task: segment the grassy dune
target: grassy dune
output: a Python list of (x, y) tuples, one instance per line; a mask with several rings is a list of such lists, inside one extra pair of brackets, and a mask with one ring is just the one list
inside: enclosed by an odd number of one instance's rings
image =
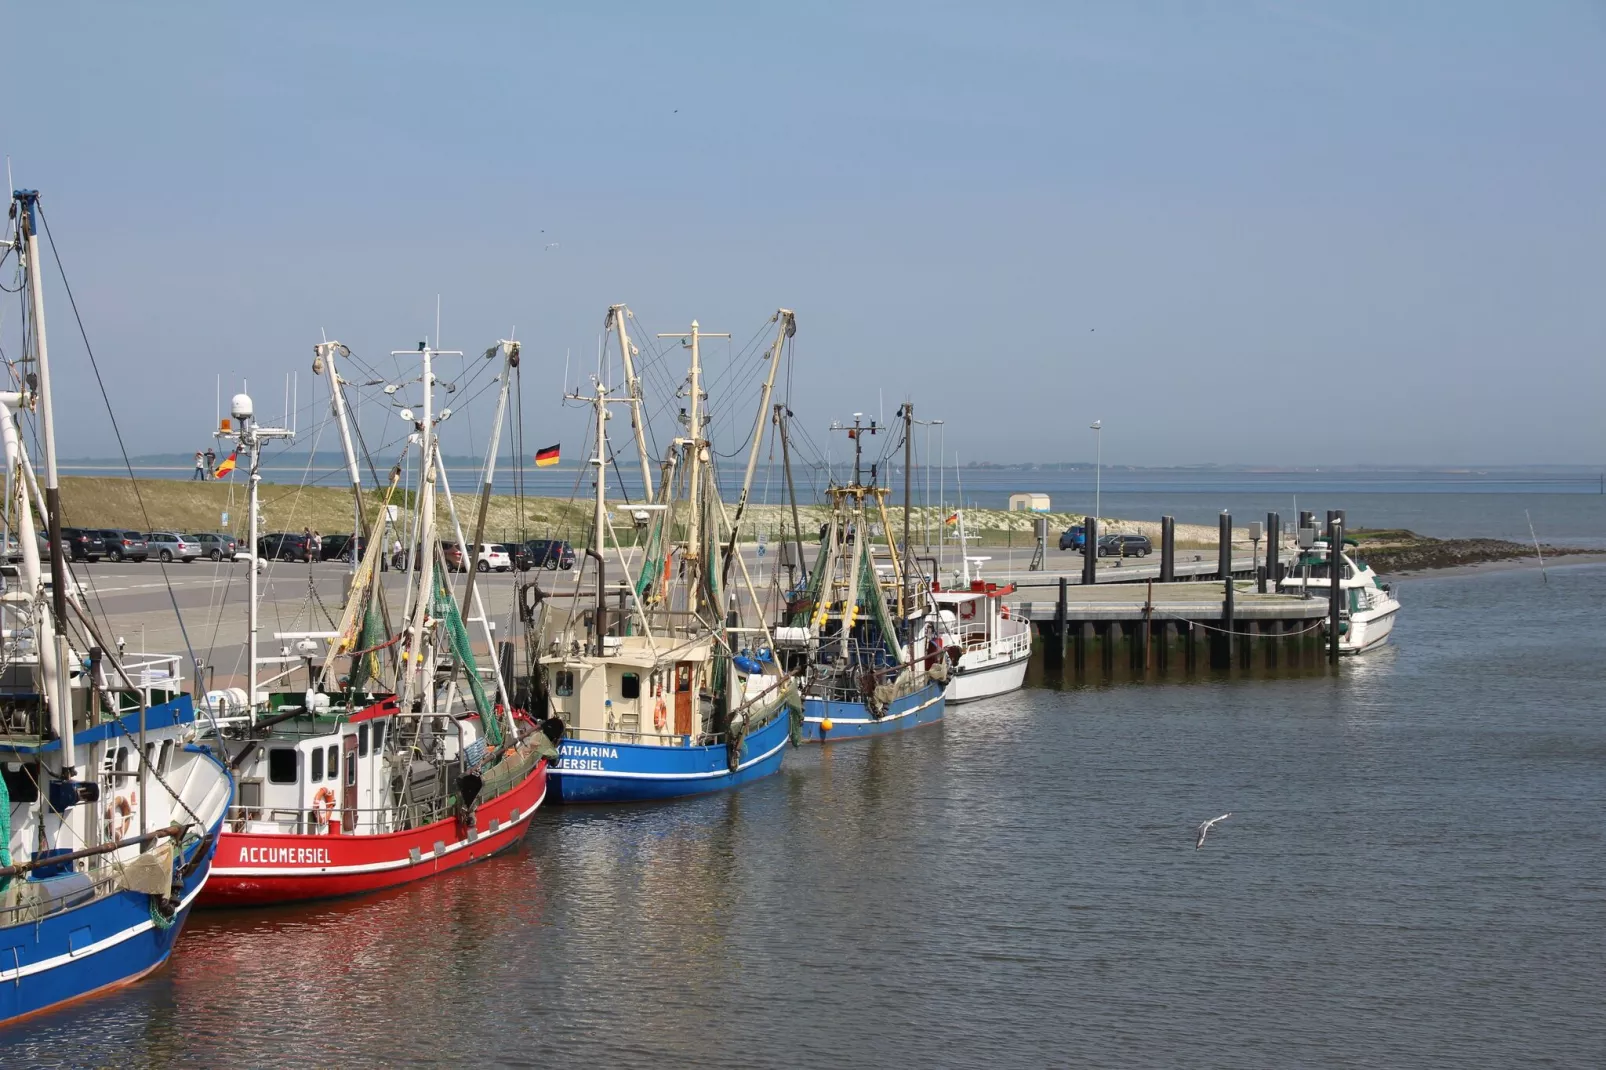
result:
[[(68, 476), (61, 479), (65, 521), (74, 526), (136, 528), (141, 530), (226, 531), (241, 536), (246, 523), (244, 483)], [(352, 511), (350, 494), (346, 489), (263, 483), (261, 490), (262, 531), (299, 531), (304, 527), (327, 533), (350, 531)], [(512, 540), (521, 530), (533, 537), (550, 536), (580, 540), (589, 527), (592, 505), (584, 499), (526, 498), (521, 505), (514, 497), (498, 495), (491, 498), (487, 515), (486, 536), (493, 541)], [(1060, 532), (1083, 519), (1078, 513), (1032, 514), (1000, 510), (966, 509), (966, 530), (980, 546), (1031, 545), (1033, 517), (1043, 515), (1049, 520), (1050, 546), (1056, 545)], [(750, 505), (744, 526), (749, 538), (761, 534), (773, 542), (791, 525), (789, 508), (775, 505)], [(923, 542), (928, 525), (933, 542), (944, 528), (942, 511), (916, 509), (910, 520), (915, 542)], [(1177, 525), (1178, 546), (1194, 548), (1216, 545), (1217, 532), (1213, 526)], [(1101, 523), (1102, 532), (1146, 534), (1159, 545), (1159, 522), (1105, 519)], [(829, 513), (824, 505), (805, 505), (798, 509), (806, 539), (816, 533)], [(456, 507), (466, 535), (471, 534), (478, 506), (475, 493), (459, 494)], [(611, 514), (622, 542), (631, 542), (629, 522), (616, 510)], [(901, 532), (902, 509), (889, 506), (888, 515), (894, 534)], [(381, 503), (384, 495), (370, 491), (366, 496), (371, 511)], [(392, 504), (411, 505), (408, 497), (398, 490)], [(443, 505), (438, 514), (442, 525), (450, 522)], [(1243, 530), (1237, 529), (1234, 542), (1247, 540)]]

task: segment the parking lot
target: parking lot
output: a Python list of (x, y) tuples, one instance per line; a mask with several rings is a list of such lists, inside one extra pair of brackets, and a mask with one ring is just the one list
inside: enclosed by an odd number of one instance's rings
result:
[[(217, 686), (244, 682), (246, 671), (248, 561), (214, 563), (204, 558), (190, 563), (74, 562), (70, 568), (108, 644), (122, 638), (127, 650), (182, 654), (189, 651), (212, 668)], [(291, 642), (274, 639), (276, 633), (330, 631), (338, 624), (351, 574), (351, 566), (337, 562), (303, 563), (266, 562), (259, 578), (261, 653), (266, 657)], [(514, 572), (480, 574), (475, 583), (499, 634), (508, 630), (512, 605)], [(396, 607), (402, 603), (402, 572), (383, 573), (386, 592)], [(574, 573), (542, 571), (542, 577), (570, 577)], [(461, 590), (463, 575), (456, 575), (456, 589)]]

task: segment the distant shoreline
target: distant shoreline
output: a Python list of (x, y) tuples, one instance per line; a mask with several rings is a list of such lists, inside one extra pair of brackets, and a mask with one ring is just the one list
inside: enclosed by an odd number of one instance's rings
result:
[[(1460, 565), (1424, 568), (1385, 573), (1379, 573), (1395, 579), (1447, 578), (1523, 570), (1540, 570), (1541, 564), (1533, 555), (1523, 558), (1507, 558)], [(1547, 557), (1543, 563), (1543, 569), (1560, 569), (1575, 566), (1606, 565), (1606, 552), (1590, 551), (1578, 553), (1568, 553), (1553, 558)]]

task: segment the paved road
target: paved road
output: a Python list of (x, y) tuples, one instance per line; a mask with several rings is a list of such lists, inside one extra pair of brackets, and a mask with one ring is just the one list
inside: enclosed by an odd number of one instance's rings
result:
[[(130, 651), (183, 654), (187, 648), (212, 669), (216, 683), (243, 681), (245, 671), (247, 564), (200, 560), (189, 564), (115, 563), (105, 561), (71, 566), (109, 643), (121, 637)], [(340, 615), (350, 567), (332, 561), (315, 564), (268, 562), (261, 576), (261, 645), (264, 656), (294, 641), (275, 639), (275, 633), (332, 630)], [(1081, 554), (1049, 549), (1044, 572), (1028, 572), (1031, 547), (977, 549), (974, 555), (990, 558), (979, 566), (988, 579), (1053, 583), (1058, 573), (1080, 576)], [(476, 583), (499, 636), (508, 634), (512, 624), (514, 573), (481, 573)], [(773, 544), (761, 555), (755, 545), (747, 545), (741, 554), (761, 594), (768, 588), (779, 557)], [(590, 591), (592, 584), (588, 567), (583, 577), (573, 571), (540, 571), (540, 584), (549, 591), (565, 593), (575, 590), (577, 579)], [(1100, 570), (1157, 570), (1157, 557), (1140, 561), (1101, 560)], [(386, 591), (395, 607), (402, 605), (401, 572), (384, 573)], [(617, 552), (609, 552), (609, 583), (616, 584), (622, 576)], [(951, 551), (944, 560), (943, 581), (952, 583), (957, 566)], [(743, 590), (739, 570), (733, 570), (732, 581), (739, 594)], [(456, 575), (453, 588), (460, 593), (465, 576)], [(1179, 561), (1191, 560), (1196, 551), (1179, 552)], [(633, 567), (636, 553), (626, 550), (624, 559)], [(815, 547), (804, 545), (811, 561)], [(470, 629), (478, 647), (479, 629)]]

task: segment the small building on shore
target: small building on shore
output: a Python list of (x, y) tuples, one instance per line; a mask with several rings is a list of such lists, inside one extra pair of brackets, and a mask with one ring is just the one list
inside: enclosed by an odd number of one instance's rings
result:
[(1035, 492), (1012, 493), (1008, 500), (1008, 511), (1027, 511), (1045, 513), (1050, 511), (1050, 499), (1047, 494)]

